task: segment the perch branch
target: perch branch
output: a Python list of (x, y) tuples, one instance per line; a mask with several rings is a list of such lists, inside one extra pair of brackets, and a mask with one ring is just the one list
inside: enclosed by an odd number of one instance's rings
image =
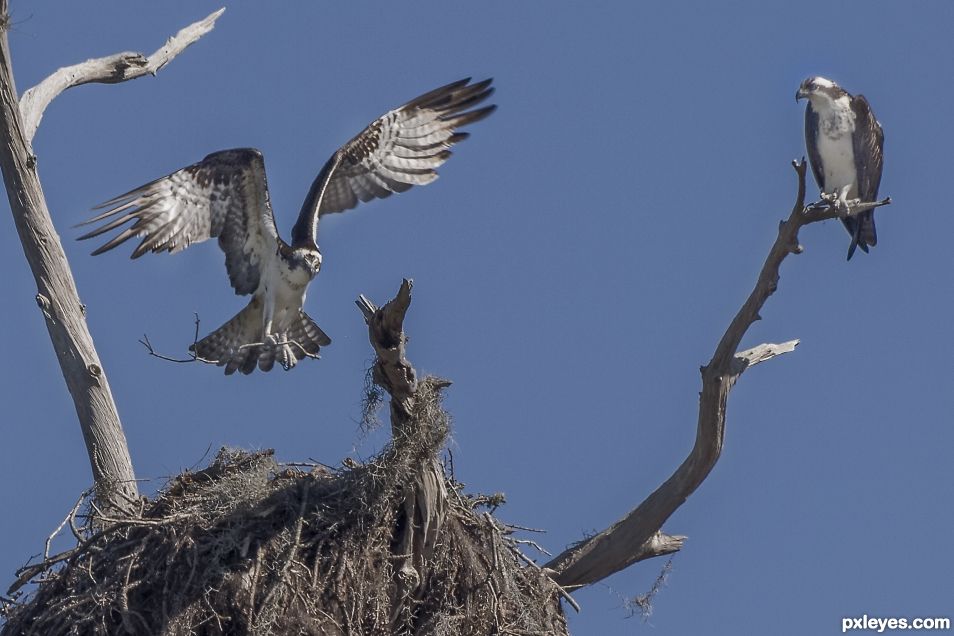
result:
[(89, 83), (99, 83), (112, 84), (126, 81), (147, 75), (154, 75), (188, 47), (213, 29), (218, 18), (226, 9), (222, 8), (203, 19), (184, 28), (168, 39), (164, 45), (147, 58), (143, 53), (124, 52), (104, 57), (93, 59), (57, 70), (34, 87), (24, 92), (20, 100), (20, 109), (23, 120), (23, 132), (27, 145), (31, 143), (45, 111), (54, 98), (69, 88)]
[(592, 584), (640, 560), (677, 551), (685, 537), (671, 537), (660, 532), (661, 527), (672, 514), (698, 487), (711, 471), (720, 456), (724, 440), (726, 404), (729, 392), (741, 373), (748, 367), (794, 349), (799, 341), (795, 340), (778, 345), (767, 344), (737, 353), (740, 342), (750, 326), (760, 318), (759, 310), (778, 287), (780, 263), (791, 253), (801, 253), (798, 237), (799, 229), (807, 224), (890, 203), (890, 198), (880, 202), (850, 202), (848, 209), (837, 209), (832, 202), (805, 207), (806, 162), (792, 162), (798, 178), (797, 198), (788, 219), (780, 223), (778, 235), (762, 267), (754, 288), (724, 333), (709, 364), (701, 369), (703, 386), (700, 401), (696, 440), (690, 453), (669, 479), (633, 510), (606, 530), (571, 547), (544, 566), (555, 571), (554, 579), (566, 588)]
[[(127, 510), (125, 502), (138, 496), (131, 459), (115, 403), (85, 319), (85, 308), (81, 303), (69, 265), (47, 208), (30, 143), (44, 109), (55, 96), (70, 86), (87, 81), (102, 81), (106, 79), (73, 68), (42, 82), (24, 101), (22, 112), (17, 97), (6, 28), (0, 28), (0, 167), (19, 238), (37, 286), (36, 301), (43, 315), (54, 350), (77, 413), (91, 465), (97, 497), (103, 507), (119, 512)], [(192, 42), (212, 26), (209, 22), (208, 28), (199, 26), (187, 35), (174, 38), (141, 68), (113, 72), (109, 81), (117, 82), (154, 72), (178, 53), (190, 37)], [(0, 0), (0, 19), (9, 22), (8, 0)], [(131, 63), (129, 55), (121, 58)]]

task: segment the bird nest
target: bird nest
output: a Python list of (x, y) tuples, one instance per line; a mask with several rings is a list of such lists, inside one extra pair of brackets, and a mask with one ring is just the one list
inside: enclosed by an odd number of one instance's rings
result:
[(0, 635), (119, 634), (203, 635), (208, 634), (567, 634), (557, 586), (519, 550), (510, 528), (484, 509), (488, 498), (468, 495), (435, 459), (447, 436), (447, 415), (440, 407), (440, 382), (427, 379), (420, 382), (413, 420), (424, 425), (409, 428), (371, 461), (335, 469), (321, 466), (290, 466), (277, 463), (271, 451), (250, 453), (223, 448), (208, 468), (175, 476), (153, 500), (142, 500), (140, 513), (107, 522), (94, 506), (86, 514), (95, 523), (76, 529), (77, 547), (20, 571), (18, 583), (40, 581), (32, 593), (4, 607), (6, 622)]

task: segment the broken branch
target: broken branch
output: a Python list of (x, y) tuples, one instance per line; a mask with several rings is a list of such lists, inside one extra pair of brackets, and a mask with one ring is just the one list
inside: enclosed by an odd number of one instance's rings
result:
[[(780, 264), (789, 254), (802, 252), (797, 238), (800, 228), (807, 224), (840, 216), (846, 212), (829, 203), (826, 207), (805, 207), (807, 163), (792, 161), (799, 182), (796, 200), (788, 219), (780, 223), (778, 235), (768, 254), (752, 291), (724, 333), (709, 364), (702, 368), (703, 387), (701, 392), (696, 440), (688, 456), (670, 478), (633, 510), (606, 530), (569, 548), (544, 566), (555, 571), (554, 578), (563, 587), (576, 587), (594, 583), (641, 560), (678, 551), (685, 537), (668, 536), (660, 532), (661, 527), (698, 487), (708, 475), (720, 457), (724, 439), (726, 404), (729, 391), (745, 368), (795, 349), (797, 340), (779, 344), (765, 344), (737, 353), (740, 342), (751, 325), (760, 318), (759, 311), (778, 287)], [(889, 203), (890, 199), (875, 204), (863, 203), (874, 207)]]
[(23, 134), (27, 144), (31, 143), (45, 111), (54, 98), (69, 88), (89, 83), (115, 84), (138, 78), (148, 74), (154, 75), (180, 53), (214, 28), (216, 20), (226, 9), (222, 8), (203, 19), (184, 28), (168, 39), (164, 45), (147, 58), (143, 53), (124, 52), (100, 58), (93, 59), (57, 70), (34, 87), (24, 92), (19, 102), (23, 125)]

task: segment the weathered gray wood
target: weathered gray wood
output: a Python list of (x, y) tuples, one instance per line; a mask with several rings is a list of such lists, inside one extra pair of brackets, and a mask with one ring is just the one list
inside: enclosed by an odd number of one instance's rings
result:
[(760, 319), (759, 310), (777, 288), (781, 263), (789, 253), (801, 253), (802, 249), (798, 242), (798, 231), (806, 224), (845, 214), (832, 206), (808, 209), (805, 205), (805, 185), (806, 165), (804, 160), (792, 163), (798, 176), (798, 191), (795, 204), (788, 219), (780, 224), (778, 236), (767, 257), (753, 290), (723, 335), (709, 364), (701, 369), (702, 382), (696, 440), (688, 456), (667, 481), (624, 517), (602, 532), (569, 548), (545, 565), (554, 572), (553, 579), (566, 588), (594, 583), (641, 560), (677, 551), (685, 537), (669, 537), (660, 532), (661, 527), (677, 508), (683, 504), (709, 474), (720, 456), (724, 439), (726, 404), (729, 392), (741, 373), (748, 367), (794, 349), (798, 340), (777, 345), (766, 344), (738, 353), (738, 347), (751, 324)]
[(777, 344), (764, 343), (745, 351), (737, 353), (732, 363), (732, 372), (738, 375), (748, 368), (755, 365), (773, 358), (780, 355), (794, 351), (800, 342), (798, 339)]
[[(44, 317), (55, 352), (76, 410), (86, 445), (100, 507), (116, 510), (124, 510), (138, 493), (133, 469), (125, 437), (107, 379), (85, 320), (85, 315), (68, 262), (50, 216), (37, 172), (37, 163), (30, 147), (30, 141), (45, 108), (54, 97), (67, 88), (88, 81), (99, 81), (93, 70), (68, 72), (68, 81), (43, 80), (27, 107), (31, 114), (30, 122), (23, 122), (17, 96), (6, 29), (0, 31), (0, 167), (18, 234), (37, 286), (36, 301)], [(158, 54), (154, 68), (148, 64), (141, 73), (125, 72), (114, 67), (115, 81), (123, 81), (158, 69), (185, 47), (170, 41)], [(0, 20), (9, 25), (8, 0), (0, 0)]]
[(369, 328), (369, 339), (377, 355), (377, 359), (372, 370), (373, 380), (391, 395), (391, 422), (393, 439), (400, 439), (400, 432), (406, 425), (413, 407), (413, 401), (417, 388), (417, 379), (415, 370), (405, 357), (405, 335), (403, 331), (403, 321), (411, 300), (412, 281), (404, 279), (396, 297), (379, 309), (363, 294), (355, 301), (364, 316)]
[(413, 468), (402, 486), (404, 500), (402, 507), (403, 518), (402, 529), (394, 538), (396, 555), (403, 555), (394, 564), (396, 574), (395, 621), (399, 617), (400, 611), (421, 589), (426, 580), (428, 566), (447, 514), (447, 496), (444, 473), (437, 456), (446, 438), (446, 423), (431, 421), (421, 415), (417, 402), (422, 399), (421, 392), (440, 390), (451, 382), (431, 377), (419, 381), (413, 367), (405, 357), (406, 336), (403, 330), (403, 321), (411, 301), (412, 280), (404, 279), (396, 297), (380, 308), (362, 294), (356, 301), (368, 325), (370, 342), (377, 355), (372, 371), (373, 381), (391, 395), (390, 408), (393, 454)]
[(20, 110), (23, 123), (22, 128), (27, 144), (31, 143), (45, 110), (55, 97), (69, 88), (88, 83), (119, 83), (147, 75), (154, 75), (180, 53), (214, 28), (215, 21), (226, 10), (222, 7), (205, 18), (182, 29), (149, 57), (137, 52), (124, 52), (105, 57), (93, 59), (57, 70), (34, 87), (25, 91), (20, 100)]

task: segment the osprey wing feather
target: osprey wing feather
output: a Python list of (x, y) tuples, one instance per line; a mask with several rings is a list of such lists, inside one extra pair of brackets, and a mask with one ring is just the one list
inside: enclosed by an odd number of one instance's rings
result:
[(877, 199), (883, 170), (883, 152), (884, 136), (882, 128), (874, 115), (866, 98), (859, 93), (851, 100), (851, 108), (855, 115), (855, 133), (853, 137), (853, 150), (859, 164), (859, 175), (858, 192), (860, 200), (871, 203)]
[(226, 374), (272, 369), (276, 361), (288, 370), (304, 357), (318, 357), (319, 349), (332, 341), (303, 310), (307, 287), (320, 270), (322, 257), (315, 240), (319, 216), (352, 208), (359, 202), (388, 196), (437, 179), (436, 169), (451, 156), (450, 147), (468, 136), (456, 128), (481, 120), (494, 111), (495, 105), (469, 110), (492, 94), (491, 79), (471, 84), (469, 78), (435, 89), (380, 117), (332, 155), (314, 181), (292, 232), (292, 246), (279, 238), (270, 204), (262, 155), (256, 149), (235, 149), (214, 153), (199, 162), (115, 198), (99, 207), (108, 209), (86, 223), (103, 223), (80, 238), (92, 238), (131, 223), (92, 254), (106, 252), (134, 237), (142, 239), (131, 255), (134, 259), (147, 252), (178, 252), (194, 243), (216, 237), (226, 257), (226, 267), (235, 293), (254, 296), (246, 307), (218, 329), (193, 345), (196, 357), (225, 367)]
[(415, 185), (425, 185), (437, 179), (437, 169), (452, 156), (451, 147), (469, 136), (467, 132), (457, 132), (458, 128), (484, 119), (496, 109), (495, 105), (469, 110), (493, 94), (490, 79), (471, 84), (468, 77), (428, 92), (381, 116), (332, 155), (314, 181), (304, 202), (297, 222), (292, 231), (293, 245), (314, 245), (319, 216), (345, 211), (376, 198), (385, 198), (396, 192), (403, 192)]
[(135, 237), (143, 239), (131, 254), (136, 259), (147, 252), (178, 252), (193, 244), (217, 237), (221, 248), (226, 253), (226, 265), (231, 283), (237, 294), (249, 295), (258, 288), (264, 256), (277, 250), (278, 236), (269, 200), (263, 158), (259, 151), (252, 149), (233, 149), (210, 154), (201, 161), (117, 197), (97, 207), (109, 209), (83, 224), (109, 221), (78, 238), (82, 240), (95, 237), (133, 221), (128, 227), (93, 252), (97, 255), (112, 249)]

